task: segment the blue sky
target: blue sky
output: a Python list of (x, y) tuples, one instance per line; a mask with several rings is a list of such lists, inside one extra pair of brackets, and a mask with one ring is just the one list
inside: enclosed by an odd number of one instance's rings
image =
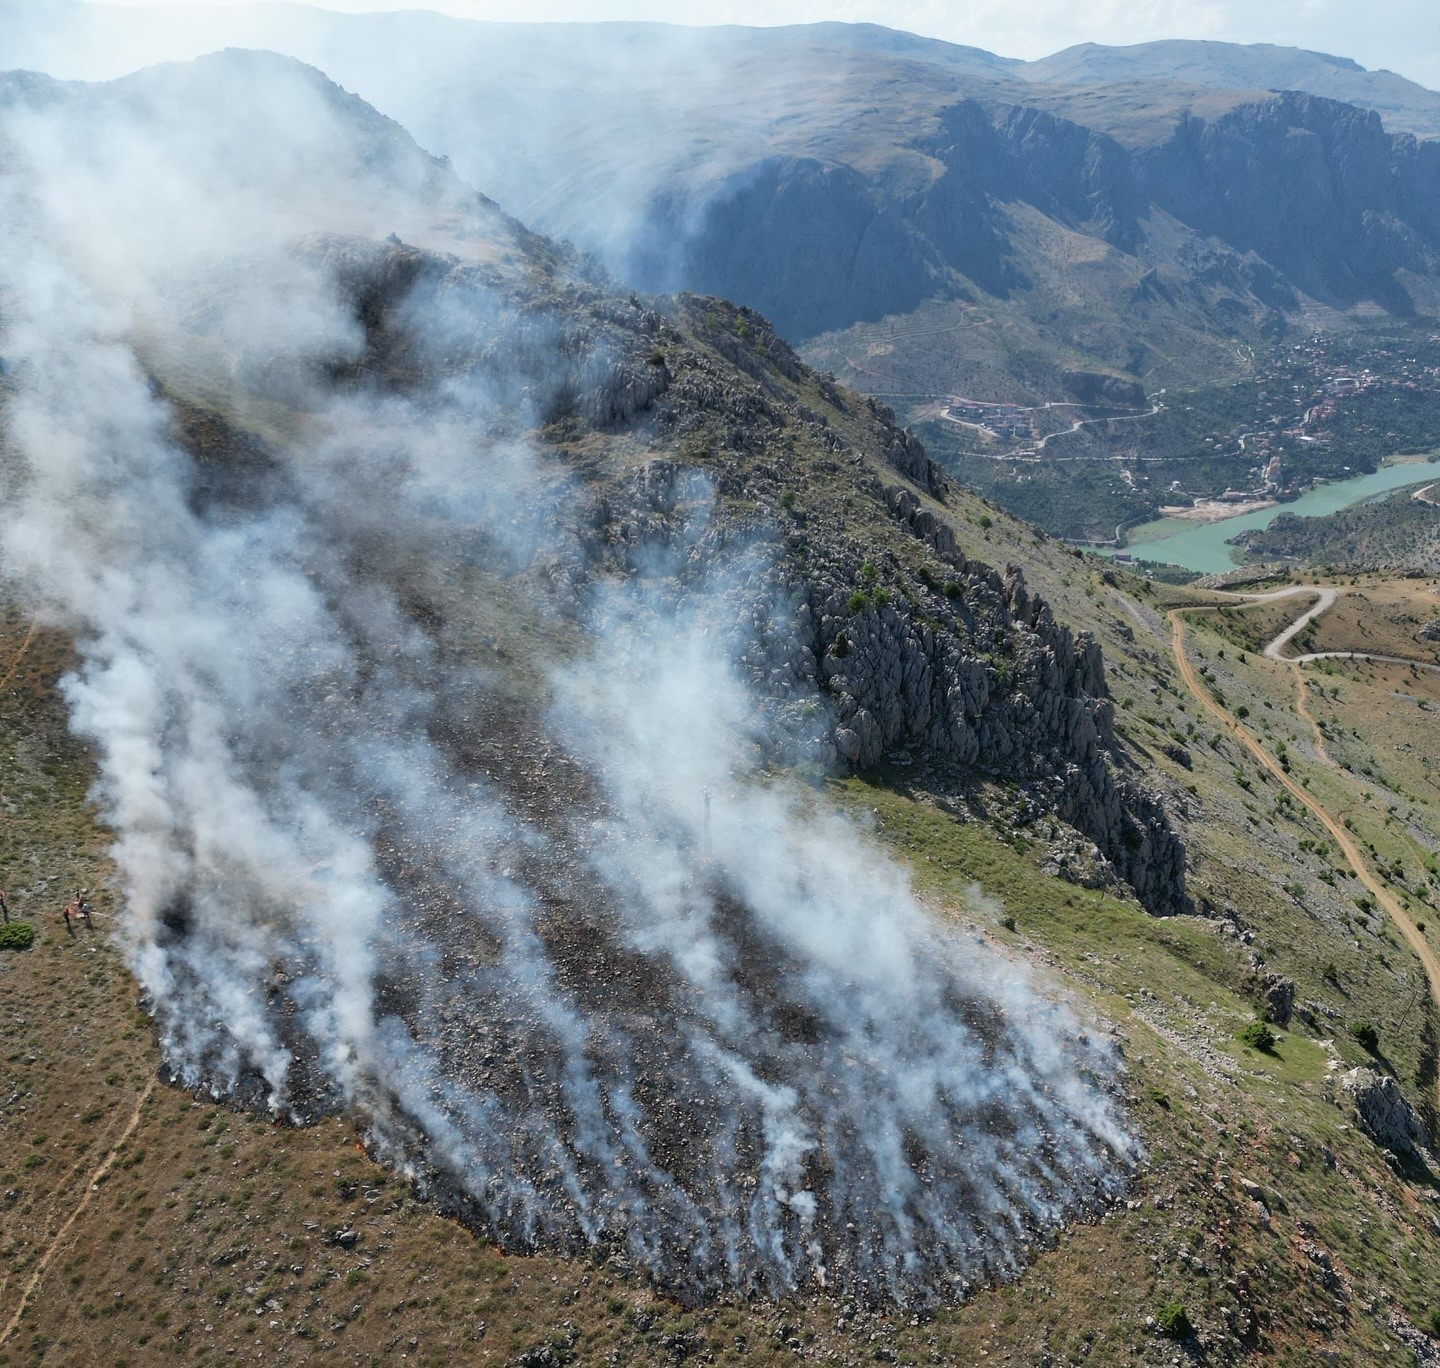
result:
[[(1086, 40), (1121, 44), (1176, 37), (1290, 44), (1349, 56), (1369, 67), (1385, 67), (1440, 89), (1440, 0), (962, 0), (708, 0), (702, 3), (664, 0), (432, 0), (421, 7), (472, 18), (519, 20), (643, 19), (696, 24), (732, 23), (759, 24), (812, 22), (827, 19), (875, 23), (985, 48), (1011, 56), (1034, 58)], [(391, 10), (407, 7), (402, 0), (320, 0), (328, 9)]]

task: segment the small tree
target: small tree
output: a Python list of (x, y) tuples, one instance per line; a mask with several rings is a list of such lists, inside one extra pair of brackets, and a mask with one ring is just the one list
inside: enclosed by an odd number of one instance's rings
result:
[(1257, 1020), (1246, 1025), (1238, 1034), (1239, 1041), (1249, 1047), (1265, 1053), (1272, 1053), (1276, 1042), (1276, 1037), (1265, 1022)]
[(1170, 1337), (1179, 1340), (1187, 1339), (1193, 1332), (1193, 1326), (1183, 1302), (1171, 1301), (1161, 1307), (1156, 1318), (1161, 1330)]
[(1378, 1053), (1379, 1047), (1378, 1029), (1372, 1024), (1364, 1021), (1358, 1021), (1351, 1024), (1349, 1028), (1352, 1035), (1361, 1046), (1369, 1053), (1373, 1055)]

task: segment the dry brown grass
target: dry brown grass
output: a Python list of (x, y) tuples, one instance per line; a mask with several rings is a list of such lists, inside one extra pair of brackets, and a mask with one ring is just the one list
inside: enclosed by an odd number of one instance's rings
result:
[(1437, 643), (1421, 641), (1417, 635), (1420, 628), (1440, 616), (1440, 597), (1431, 581), (1371, 578), (1361, 580), (1358, 585), (1343, 588), (1334, 606), (1309, 626), (1293, 649), (1307, 651), (1354, 651), (1393, 655), (1431, 661), (1440, 660)]
[[(965, 1306), (933, 1316), (852, 1312), (819, 1295), (785, 1305), (679, 1306), (608, 1267), (581, 1260), (507, 1256), (447, 1220), (363, 1153), (345, 1117), (296, 1131), (153, 1082), (159, 1056), (108, 919), (69, 937), (57, 919), (58, 894), (17, 894), (47, 876), (53, 886), (103, 882), (105, 836), (83, 800), (89, 759), (64, 733), (54, 680), (70, 659), (63, 640), (39, 634), (0, 702), (0, 735), (11, 780), (0, 864), (17, 910), (37, 914), (37, 945), (0, 959), (8, 1035), (0, 1091), (9, 1100), (0, 1119), (0, 1327), (12, 1318), (26, 1284), (36, 1284), (0, 1364), (128, 1364), (225, 1361), (483, 1363), (621, 1363), (870, 1363), (880, 1349), (901, 1363), (1042, 1362), (1143, 1365), (1171, 1352), (1142, 1322), (1164, 1301), (1179, 1297), (1212, 1336), (1238, 1300), (1226, 1287), (1240, 1278), (1273, 1361), (1302, 1364), (1335, 1347), (1365, 1362), (1386, 1362), (1385, 1336), (1358, 1313), (1317, 1329), (1331, 1299), (1311, 1279), (1300, 1232), (1344, 1215), (1327, 1244), (1341, 1251), (1359, 1208), (1369, 1213), (1384, 1247), (1406, 1258), (1405, 1273), (1386, 1273), (1413, 1303), (1423, 1281), (1409, 1266), (1422, 1218), (1371, 1147), (1316, 1092), (1324, 1057), (1299, 1037), (1274, 1060), (1244, 1059), (1240, 1086), (1207, 1077), (1184, 1052), (1128, 1012), (1115, 976), (1134, 972), (1166, 993), (1160, 1015), (1221, 1005), (1220, 1050), (1247, 1007), (1228, 985), (1231, 962), (1201, 925), (1154, 923), (1132, 906), (1038, 877), (1033, 860), (980, 828), (957, 826), (905, 798), (875, 790), (855, 799), (882, 812), (902, 854), (923, 859), (933, 902), (957, 908), (971, 879), (1005, 891), (1051, 962), (1120, 1013), (1134, 1074), (1132, 1110), (1151, 1152), (1134, 1208), (1071, 1230), (1016, 1283), (979, 1291)], [(1286, 1195), (1269, 1226), (1235, 1188), (1236, 1173), (1252, 1174)], [(1355, 1297), (1372, 1294), (1379, 1273), (1359, 1262), (1369, 1245), (1351, 1243)], [(0, 668), (8, 663), (25, 627), (13, 617), (0, 622)], [(1334, 1175), (1317, 1158), (1322, 1138), (1341, 1159)], [(333, 1238), (343, 1228), (357, 1233), (352, 1247)]]

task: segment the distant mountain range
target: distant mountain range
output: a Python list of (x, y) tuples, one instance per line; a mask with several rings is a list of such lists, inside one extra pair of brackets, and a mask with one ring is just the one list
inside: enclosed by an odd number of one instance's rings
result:
[(1053, 399), (1071, 393), (1076, 372), (1172, 385), (1186, 376), (1227, 374), (1241, 349), (1280, 335), (1301, 310), (1320, 323), (1357, 308), (1408, 317), (1440, 309), (1440, 137), (1440, 96), (1397, 76), (1301, 50), (1175, 41), (1115, 49), (1086, 44), (1032, 64), (868, 25), (695, 29), (643, 24), (488, 25), (417, 12), (349, 16), (285, 4), (188, 11), (13, 4), (0, 10), (0, 35), (12, 62), (85, 77), (232, 44), (276, 49), (311, 63), (394, 118), (502, 206), (542, 232), (571, 240), (639, 289), (714, 292), (760, 310), (813, 360), (872, 392), (984, 392)]
[(1427, 137), (1440, 136), (1440, 94), (1389, 71), (1369, 71), (1347, 58), (1270, 44), (1244, 45), (1211, 41), (1171, 40), (1118, 47), (1087, 43), (1073, 47), (1036, 62), (1019, 64), (1017, 69), (1026, 79), (1068, 85), (1106, 84), (1130, 81), (1165, 81), (1226, 89), (1296, 90), (1336, 100), (1379, 113), (1387, 129)]

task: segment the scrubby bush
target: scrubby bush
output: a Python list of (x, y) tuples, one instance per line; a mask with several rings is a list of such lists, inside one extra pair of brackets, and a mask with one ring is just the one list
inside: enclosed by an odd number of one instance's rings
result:
[(1264, 1021), (1257, 1020), (1247, 1024), (1238, 1034), (1238, 1039), (1248, 1047), (1267, 1053), (1273, 1052), (1277, 1038)]
[(1162, 1331), (1167, 1335), (1178, 1340), (1188, 1338), (1193, 1332), (1193, 1326), (1183, 1302), (1173, 1301), (1163, 1305), (1158, 1312), (1156, 1319)]
[(0, 925), (0, 950), (27, 950), (33, 943), (33, 927), (30, 922), (17, 921)]
[(1370, 1054), (1377, 1054), (1379, 1049), (1379, 1041), (1378, 1030), (1373, 1024), (1363, 1021), (1358, 1021), (1350, 1024), (1349, 1030), (1357, 1042)]

